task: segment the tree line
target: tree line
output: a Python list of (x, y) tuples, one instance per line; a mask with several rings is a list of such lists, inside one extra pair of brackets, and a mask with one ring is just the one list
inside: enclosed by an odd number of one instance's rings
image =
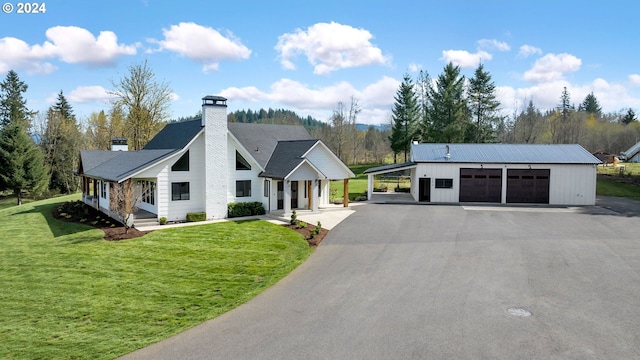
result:
[(566, 87), (560, 93), (558, 105), (554, 108), (543, 112), (536, 107), (533, 99), (529, 99), (527, 106), (523, 110), (514, 109), (512, 117), (502, 115), (504, 109), (497, 99), (496, 87), (489, 73), (481, 63), (468, 80), (462, 75), (459, 67), (449, 63), (436, 79), (431, 79), (426, 71), (421, 71), (415, 80), (406, 73), (396, 93), (392, 114), (392, 129), (389, 141), (396, 163), (400, 154), (407, 162), (412, 141), (442, 143), (578, 143), (591, 152), (602, 151), (612, 154), (618, 154), (636, 143), (640, 137), (640, 123), (631, 107), (621, 113), (604, 114), (595, 95), (591, 92), (576, 108)]

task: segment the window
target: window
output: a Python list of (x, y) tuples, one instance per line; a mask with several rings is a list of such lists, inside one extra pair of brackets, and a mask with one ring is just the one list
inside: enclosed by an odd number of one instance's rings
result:
[(236, 181), (236, 197), (250, 197), (251, 195), (251, 180), (239, 180), (241, 181)]
[(100, 197), (106, 199), (107, 189), (107, 183), (103, 181), (101, 181), (100, 184)]
[(237, 150), (236, 152), (236, 170), (251, 170), (251, 167), (247, 160), (243, 157), (241, 155)]
[(146, 180), (138, 180), (137, 183), (140, 189), (141, 193), (141, 201), (151, 205), (155, 205), (155, 182)]
[(264, 193), (264, 197), (269, 197), (270, 189), (270, 181), (268, 180), (264, 180), (264, 187), (263, 191)]
[(453, 188), (453, 179), (435, 179), (435, 188)]
[(188, 200), (190, 199), (189, 188), (189, 183), (187, 182), (181, 182), (177, 183), (172, 183), (172, 200), (176, 201), (179, 200)]
[(185, 152), (185, 153), (171, 168), (172, 171), (189, 171), (189, 151)]

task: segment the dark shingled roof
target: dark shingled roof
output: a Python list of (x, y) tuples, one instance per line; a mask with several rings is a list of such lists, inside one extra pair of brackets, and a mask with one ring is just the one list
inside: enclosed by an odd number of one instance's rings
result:
[(201, 120), (193, 120), (189, 121), (172, 123), (167, 124), (155, 137), (148, 142), (144, 148), (144, 150), (170, 149), (183, 149), (203, 128), (201, 125)]
[(117, 182), (127, 179), (131, 175), (160, 160), (167, 157), (178, 150), (170, 149), (164, 149), (160, 150), (145, 150), (132, 152), (124, 151), (94, 151), (86, 150), (81, 152), (83, 174), (87, 176)]
[(265, 168), (265, 171), (260, 176), (278, 179), (282, 179), (297, 167), (303, 160), (302, 156), (318, 142), (318, 140), (299, 140), (295, 141), (282, 141), (278, 142), (272, 155)]
[(266, 169), (267, 164), (279, 141), (304, 140), (312, 140), (311, 136), (303, 126), (295, 125), (279, 125), (267, 124), (245, 123), (228, 123), (228, 129), (247, 150), (260, 165), (261, 167)]
[[(458, 143), (448, 144), (423, 143), (411, 145), (411, 160), (417, 163), (422, 162), (435, 163), (439, 162), (460, 163), (526, 163), (565, 164), (598, 164), (602, 162), (578, 144), (462, 144)], [(445, 156), (449, 147), (449, 158)]]

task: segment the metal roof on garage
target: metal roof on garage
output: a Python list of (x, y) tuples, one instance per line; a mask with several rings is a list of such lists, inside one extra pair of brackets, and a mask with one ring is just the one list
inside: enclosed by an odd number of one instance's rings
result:
[(556, 164), (598, 164), (602, 162), (578, 144), (468, 144), (456, 143), (450, 144), (436, 143), (411, 144), (411, 160), (415, 163), (425, 162), (430, 163), (534, 163)]

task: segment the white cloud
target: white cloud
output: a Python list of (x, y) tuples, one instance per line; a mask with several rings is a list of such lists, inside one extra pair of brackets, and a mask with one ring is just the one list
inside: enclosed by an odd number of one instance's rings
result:
[(30, 45), (21, 39), (10, 37), (0, 38), (0, 72), (5, 72), (11, 69), (24, 69), (31, 73), (42, 74), (52, 73), (58, 68), (46, 60), (57, 59), (67, 63), (85, 63), (91, 65), (109, 65), (114, 63), (116, 59), (122, 56), (136, 54), (137, 44), (131, 45), (118, 44), (116, 34), (110, 31), (102, 31), (96, 39), (89, 31), (83, 28), (72, 26), (57, 26), (47, 29), (46, 34), (48, 40), (41, 44)]
[(524, 80), (536, 83), (550, 82), (563, 79), (565, 73), (575, 72), (580, 69), (582, 60), (570, 54), (563, 53), (561, 54), (548, 54), (537, 60), (536, 61), (532, 69), (525, 72), (523, 76)]
[[(109, 93), (104, 87), (96, 85), (91, 86), (79, 86), (70, 92), (66, 97), (70, 103), (107, 103), (115, 97)], [(57, 97), (57, 94), (54, 95)]]
[(398, 80), (385, 76), (379, 80), (366, 86), (362, 89), (357, 89), (349, 83), (343, 81), (329, 86), (318, 88), (311, 88), (307, 85), (291, 79), (281, 79), (272, 84), (268, 92), (263, 91), (253, 86), (241, 88), (231, 87), (223, 90), (219, 93), (233, 102), (245, 102), (258, 103), (264, 101), (291, 109), (302, 115), (309, 114), (322, 121), (327, 121), (339, 102), (349, 105), (352, 96), (356, 98), (362, 110), (359, 116), (359, 122), (371, 124), (386, 123), (388, 119), (388, 113), (393, 103), (395, 94), (400, 84)]
[(629, 81), (635, 86), (640, 86), (640, 74), (632, 74), (628, 76)]
[(364, 29), (357, 29), (347, 25), (333, 22), (329, 23), (318, 23), (309, 27), (306, 31), (299, 29), (294, 33), (288, 33), (280, 36), (275, 49), (280, 52), (279, 56), (282, 66), (286, 69), (295, 69), (294, 58), (300, 54), (304, 54), (309, 62), (314, 66), (314, 74), (323, 75), (340, 69), (378, 64), (385, 65), (390, 63), (390, 57), (383, 55), (381, 50), (370, 42), (373, 37), (371, 33)]
[(58, 56), (63, 61), (69, 63), (86, 63), (94, 65), (109, 65), (114, 63), (116, 59), (124, 55), (135, 55), (138, 44), (130, 45), (118, 44), (116, 34), (111, 31), (101, 31), (97, 38), (87, 30), (83, 28), (72, 26), (58, 26), (47, 29), (46, 35), (51, 42), (48, 41), (43, 44), (43, 48)]
[(225, 60), (233, 60), (237, 61), (250, 58), (251, 50), (242, 44), (230, 31), (225, 36), (213, 28), (207, 27), (191, 22), (182, 22), (177, 25), (173, 25), (168, 29), (163, 29), (164, 40), (160, 40), (150, 39), (149, 42), (158, 44), (159, 48), (153, 51), (172, 51), (198, 62), (202, 64), (204, 72), (214, 71), (218, 70), (220, 61)]
[(422, 67), (422, 65), (413, 63), (410, 63), (408, 67), (409, 71), (412, 72), (418, 72)]
[(484, 60), (492, 60), (492, 55), (484, 51), (480, 50), (476, 53), (470, 53), (464, 50), (444, 50), (442, 54), (441, 60), (443, 60), (447, 63), (451, 62), (451, 63), (462, 68), (472, 68), (476, 67)]
[(529, 45), (522, 45), (519, 50), (518, 57), (523, 57), (525, 58), (530, 56), (531, 55), (538, 55), (542, 54), (542, 50), (539, 48)]
[(510, 47), (506, 42), (502, 42), (495, 39), (482, 39), (478, 41), (478, 46), (483, 49), (493, 49), (504, 52), (509, 51), (510, 51)]

